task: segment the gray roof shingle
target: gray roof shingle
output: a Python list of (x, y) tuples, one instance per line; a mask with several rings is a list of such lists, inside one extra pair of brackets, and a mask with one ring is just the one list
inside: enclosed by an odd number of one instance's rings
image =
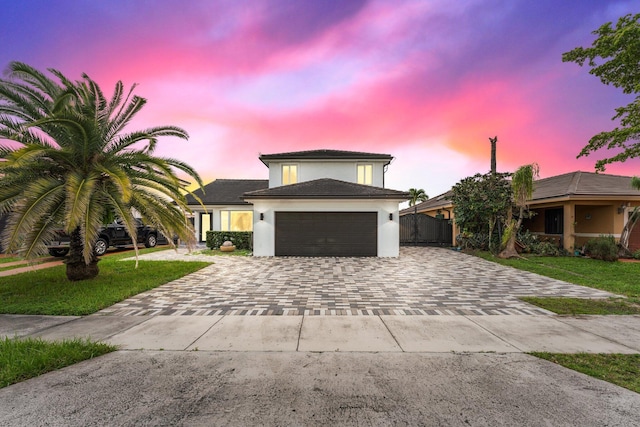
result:
[[(201, 189), (194, 191), (197, 196), (201, 198), (204, 205), (249, 205), (242, 197), (244, 193), (268, 188), (268, 180), (234, 179), (218, 179), (204, 186), (204, 195)], [(189, 205), (197, 205), (199, 204), (193, 196), (189, 194), (186, 198)]]
[(640, 190), (633, 189), (631, 186), (631, 177), (627, 176), (600, 174), (589, 172), (576, 171), (568, 173), (538, 180), (535, 181), (534, 192), (531, 201), (560, 197), (573, 196), (640, 196)]
[(409, 198), (408, 193), (401, 191), (387, 189), (383, 188), (326, 178), (260, 190), (245, 193), (244, 199), (260, 199), (264, 198), (277, 199), (382, 199), (405, 200)]
[(389, 154), (370, 153), (350, 151), (321, 149), (322, 150), (314, 150), (291, 152), (268, 154), (261, 154), (259, 158), (263, 163), (268, 164), (269, 161), (278, 160), (321, 160), (325, 159), (338, 160), (385, 160), (389, 162), (394, 158)]

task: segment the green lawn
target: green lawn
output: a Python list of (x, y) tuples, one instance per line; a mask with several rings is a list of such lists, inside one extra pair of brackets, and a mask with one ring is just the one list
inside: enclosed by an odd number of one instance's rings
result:
[[(0, 313), (7, 314), (85, 315), (90, 314), (137, 294), (156, 287), (196, 271), (210, 264), (206, 262), (152, 261), (140, 261), (138, 269), (134, 269), (135, 261), (119, 261), (123, 258), (133, 256), (132, 251), (105, 257), (99, 262), (100, 273), (97, 278), (87, 281), (73, 282), (67, 281), (64, 265), (0, 278)], [(144, 250), (140, 253), (146, 253), (152, 250)]]
[(640, 354), (557, 354), (536, 352), (531, 354), (537, 357), (548, 360), (568, 368), (617, 385), (626, 388), (640, 394)]
[(116, 350), (116, 346), (76, 339), (59, 342), (47, 342), (40, 339), (22, 339), (18, 338), (12, 339), (6, 338), (0, 341), (0, 388), (58, 369), (71, 365), (78, 362), (100, 356)]
[(603, 290), (628, 297), (628, 302), (640, 305), (640, 263), (616, 262), (610, 262), (580, 257), (546, 257), (530, 256), (524, 259), (500, 259), (486, 252), (479, 252), (475, 255), (494, 262), (576, 284)]

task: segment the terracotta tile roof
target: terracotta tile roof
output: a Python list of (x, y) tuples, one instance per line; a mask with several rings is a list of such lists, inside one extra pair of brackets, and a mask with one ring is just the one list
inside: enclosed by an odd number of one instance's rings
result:
[[(204, 195), (201, 189), (193, 192), (201, 198), (204, 205), (249, 205), (242, 197), (244, 193), (268, 188), (268, 180), (234, 179), (218, 179), (204, 186)], [(189, 205), (197, 205), (199, 204), (192, 195), (187, 195), (187, 200)]]
[(267, 154), (261, 154), (259, 158), (262, 162), (266, 164), (270, 161), (277, 160), (304, 160), (309, 159), (320, 160), (324, 159), (339, 160), (386, 160), (390, 162), (393, 158), (391, 155), (387, 154), (372, 153), (336, 150), (320, 149), (322, 150), (315, 150)]
[(531, 200), (533, 201), (559, 197), (580, 196), (640, 196), (640, 190), (633, 189), (631, 186), (631, 177), (625, 176), (602, 174), (598, 174), (590, 172), (575, 171), (573, 172), (541, 179), (535, 181), (534, 192)]
[(245, 193), (244, 199), (260, 199), (264, 198), (277, 199), (383, 199), (406, 200), (409, 198), (409, 194), (402, 191), (393, 190), (326, 178), (260, 190)]

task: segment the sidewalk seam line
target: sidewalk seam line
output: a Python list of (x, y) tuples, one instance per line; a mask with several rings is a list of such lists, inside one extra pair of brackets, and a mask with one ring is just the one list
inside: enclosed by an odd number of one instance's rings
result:
[(305, 320), (305, 316), (303, 312), (301, 323), (300, 321), (300, 325), (298, 333), (297, 343), (295, 352), (299, 352), (299, 347), (301, 338), (302, 328)]
[(635, 352), (638, 352), (638, 350), (618, 341), (614, 339), (607, 337), (602, 336), (592, 331), (585, 329), (578, 325), (574, 325), (562, 321), (561, 318), (556, 318), (557, 321), (568, 326), (574, 327), (586, 333), (588, 333), (608, 341), (624, 347)]
[(386, 323), (382, 318), (381, 315), (378, 315), (378, 317), (382, 322), (385, 327), (396, 343), (402, 352), (404, 353), (406, 352), (397, 339)]
[(187, 351), (187, 349), (193, 345), (200, 339), (216, 325), (226, 317), (226, 315), (223, 315), (215, 322), (201, 334), (196, 338), (182, 350), (180, 351)]
[(462, 316), (474, 324), (500, 340), (508, 345), (509, 345), (515, 348), (522, 353), (527, 353), (524, 350), (512, 343), (508, 341), (491, 331), (480, 324), (474, 321), (466, 315)]

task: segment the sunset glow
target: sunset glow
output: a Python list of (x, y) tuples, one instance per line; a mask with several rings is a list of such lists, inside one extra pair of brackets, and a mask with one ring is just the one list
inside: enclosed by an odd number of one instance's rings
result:
[[(0, 19), (0, 67), (16, 59), (41, 69), (53, 67), (76, 79), (85, 71), (109, 93), (117, 79), (128, 85), (139, 83), (136, 93), (149, 101), (133, 126), (176, 125), (188, 130), (190, 141), (160, 140), (156, 154), (183, 160), (195, 168), (207, 182), (217, 178), (267, 178), (267, 169), (258, 159), (259, 154), (327, 148), (392, 154), (395, 158), (387, 175), (386, 186), (394, 189), (423, 188), (431, 197), (444, 192), (465, 176), (489, 170), (490, 137), (498, 136), (498, 170), (511, 172), (524, 163), (538, 162), (543, 177), (576, 170), (593, 171), (598, 156), (576, 159), (576, 155), (594, 133), (613, 128), (614, 108), (631, 100), (616, 88), (605, 86), (585, 68), (560, 61), (563, 52), (592, 42), (591, 32), (604, 23), (637, 11), (637, 1), (568, 0), (564, 1), (468, 0), (278, 1), (180, 0), (95, 2), (27, 0), (5, 4)], [(606, 168), (608, 173), (640, 176), (640, 158)]]

